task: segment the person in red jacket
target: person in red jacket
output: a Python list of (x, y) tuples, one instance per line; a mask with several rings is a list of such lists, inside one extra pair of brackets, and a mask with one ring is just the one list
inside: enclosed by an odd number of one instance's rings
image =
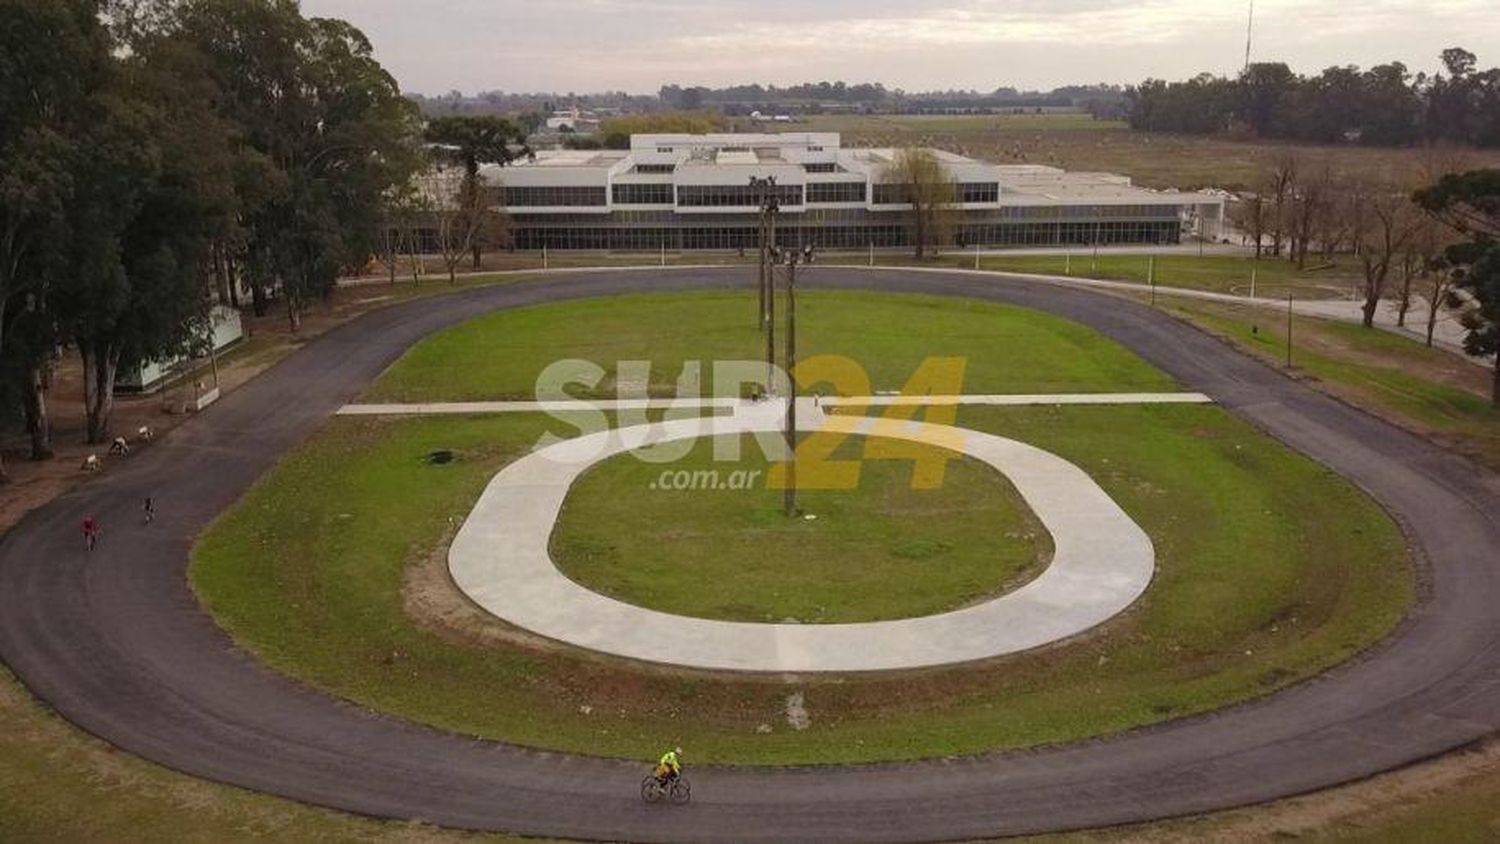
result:
[(92, 515), (84, 517), (82, 524), (82, 530), (87, 550), (92, 551), (96, 545), (99, 534), (99, 526)]

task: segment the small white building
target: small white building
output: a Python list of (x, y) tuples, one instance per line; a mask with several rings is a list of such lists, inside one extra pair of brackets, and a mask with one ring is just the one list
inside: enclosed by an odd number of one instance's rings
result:
[[(131, 393), (153, 393), (180, 375), (193, 362), (189, 358), (177, 357), (168, 360), (147, 362), (128, 369), (122, 366), (116, 375), (114, 387), (116, 392)], [(214, 305), (211, 309), (209, 319), (212, 331), (213, 353), (218, 354), (238, 344), (245, 337), (239, 310), (223, 305)]]

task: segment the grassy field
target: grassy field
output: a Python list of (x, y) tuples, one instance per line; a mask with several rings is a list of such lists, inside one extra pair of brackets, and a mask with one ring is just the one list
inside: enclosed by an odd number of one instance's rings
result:
[(1037, 131), (1088, 131), (1117, 130), (1127, 128), (1123, 121), (1097, 120), (1087, 113), (1050, 111), (1042, 113), (1021, 113), (986, 115), (812, 115), (785, 131), (838, 132), (842, 134), (870, 134), (884, 132), (955, 132), (959, 133)]
[[(833, 762), (942, 755), (1066, 740), (1197, 712), (1265, 693), (1339, 662), (1384, 635), (1408, 607), (1413, 592), (1401, 536), (1383, 512), (1347, 484), (1211, 406), (1147, 407), (962, 409), (960, 423), (1046, 447), (1087, 469), (1153, 537), (1160, 558), (1156, 582), (1137, 607), (1094, 634), (1053, 649), (946, 671), (786, 683), (777, 678), (730, 677), (652, 670), (500, 633), (483, 639), (422, 613), (412, 598), (414, 572), (441, 570), (445, 541), (494, 472), (559, 422), (533, 417), (338, 419), (270, 474), (202, 539), (191, 572), (202, 599), (238, 640), (275, 667), (340, 696), (455, 731), (574, 751), (643, 758), (670, 735), (706, 762)], [(442, 347), (441, 366), (460, 369), (495, 359), (494, 337), (515, 338), (506, 321), (488, 318), (427, 341), (386, 377), (411, 380), (410, 360), (423, 360), (428, 344)], [(1128, 370), (1163, 380), (1119, 348), (1038, 316), (1039, 338), (1091, 350), (1094, 378)], [(943, 336), (927, 325), (976, 318), (971, 304), (918, 301), (919, 314), (884, 314), (909, 336)], [(1011, 386), (1051, 382), (1074, 364), (1077, 354), (1012, 360)], [(715, 324), (723, 297), (691, 295), (651, 303), (701, 307), (673, 312), (673, 319), (704, 329)], [(582, 312), (566, 308), (545, 321), (558, 347), (537, 362), (563, 352), (574, 338), (608, 334), (577, 324)], [(984, 305), (999, 332), (1029, 338), (1026, 314)], [(788, 694), (803, 693), (813, 726), (792, 730), (784, 716)], [(437, 448), (455, 449), (459, 461), (430, 467), (420, 457)], [(530, 330), (542, 327), (535, 310), (511, 314)], [(499, 373), (523, 378), (525, 368), (513, 357)], [(664, 348), (687, 354), (687, 338), (669, 338)], [(831, 348), (868, 340), (824, 335)], [(474, 339), (468, 349), (453, 345), (455, 335)]]
[[(559, 358), (576, 357), (599, 363), (608, 373), (595, 390), (579, 389), (578, 395), (614, 397), (616, 361), (651, 360), (650, 391), (656, 395), (673, 393), (684, 360), (702, 360), (704, 388), (710, 389), (713, 360), (763, 360), (765, 341), (755, 323), (755, 303), (742, 292), (631, 296), (545, 305), (501, 312), (440, 332), (411, 349), (365, 395), (371, 401), (477, 400), (532, 397), (538, 373)], [(1039, 392), (1171, 390), (1172, 382), (1112, 342), (1067, 320), (999, 305), (950, 298), (862, 293), (809, 292), (798, 297), (799, 359), (830, 353), (847, 356), (863, 366), (873, 390), (900, 390), (927, 356), (958, 356), (967, 360), (959, 392)]]
[[(665, 463), (646, 462), (621, 454), (589, 470), (572, 488), (551, 542), (558, 568), (575, 581), (636, 605), (690, 616), (756, 622), (836, 623), (914, 617), (945, 611), (1015, 587), (1039, 572), (1050, 555), (1050, 538), (1008, 481), (985, 465), (930, 446), (912, 444), (925, 462), (935, 459), (944, 465), (943, 484), (937, 489), (914, 489), (912, 463), (885, 459), (865, 460), (854, 489), (802, 489), (797, 506), (815, 519), (785, 517), (781, 489), (768, 485), (771, 464), (752, 436), (741, 438), (738, 461), (715, 460), (715, 440), (699, 440), (684, 457)], [(677, 471), (756, 472), (756, 481), (747, 489), (684, 490), (654, 487), (663, 471)], [(858, 460), (875, 441), (846, 438), (829, 459)]]
[[(1490, 372), (1446, 351), (1428, 348), (1416, 340), (1354, 324), (1299, 317), (1292, 324), (1293, 366), (1297, 374), (1314, 382), (1317, 387), (1500, 470), (1500, 412), (1488, 400)], [(1184, 300), (1159, 300), (1159, 305), (1271, 363), (1282, 365), (1286, 359), (1287, 338), (1285, 317), (1273, 311)]]
[[(0, 838), (7, 842), (103, 841), (246, 842), (271, 839), (308, 841), (417, 842), (436, 839), (464, 840), (472, 837), (443, 832), (415, 823), (381, 822), (199, 780), (149, 763), (84, 734), (35, 703), (7, 670), (0, 666), (0, 716), (6, 725), (0, 734)], [(512, 841), (497, 836), (486, 841)]]
[[(1418, 166), (1426, 153), (1420, 150), (1282, 144), (1133, 131), (1118, 123), (1089, 121), (1086, 116), (1054, 115), (1008, 117), (956, 116), (931, 119), (875, 115), (813, 117), (787, 131), (841, 131), (845, 146), (933, 146), (999, 164), (1042, 164), (1072, 170), (1113, 172), (1131, 176), (1137, 184), (1158, 188), (1242, 188), (1252, 185), (1284, 150), (1293, 150), (1313, 164), (1327, 163), (1339, 171), (1366, 173)], [(1471, 167), (1500, 166), (1500, 151), (1467, 152), (1465, 164)]]

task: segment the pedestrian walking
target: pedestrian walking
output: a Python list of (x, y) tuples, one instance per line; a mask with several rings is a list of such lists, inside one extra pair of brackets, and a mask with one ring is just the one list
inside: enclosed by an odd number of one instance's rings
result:
[(146, 524), (151, 524), (154, 520), (155, 513), (154, 498), (151, 496), (146, 496), (143, 505), (144, 520)]

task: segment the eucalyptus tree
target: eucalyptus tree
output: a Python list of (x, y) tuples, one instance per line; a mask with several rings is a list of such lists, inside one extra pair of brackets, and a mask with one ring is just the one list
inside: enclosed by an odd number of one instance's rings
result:
[(330, 293), (340, 270), (362, 264), (378, 247), (383, 195), (409, 177), (419, 156), (417, 107), (402, 96), (396, 82), (373, 58), (370, 42), (358, 29), (340, 20), (304, 17), (293, 0), (183, 0), (172, 5), (171, 27), (205, 56), (207, 72), (221, 93), (215, 107), (237, 128), (241, 142), (240, 219), (245, 231), (241, 256), (257, 313), (265, 313), (267, 291), (280, 291), (294, 330), (307, 300)]
[[(68, 243), (66, 213), (80, 186), (75, 170), (80, 158), (73, 140), (98, 117), (98, 92), (108, 79), (111, 66), (108, 34), (100, 22), (98, 3), (87, 0), (0, 0), (0, 395), (22, 403), (35, 459), (50, 456), (51, 448), (44, 393), (51, 354), (61, 339), (53, 307), (54, 291)], [(0, 480), (6, 475), (0, 462)]]

